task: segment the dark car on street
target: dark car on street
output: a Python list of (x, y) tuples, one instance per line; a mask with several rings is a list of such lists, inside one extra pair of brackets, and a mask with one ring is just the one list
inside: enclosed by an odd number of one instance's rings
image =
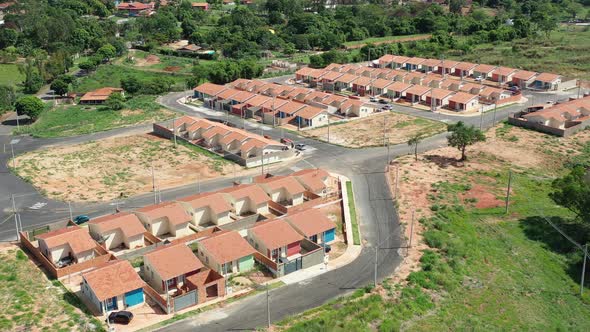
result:
[(113, 323), (118, 324), (127, 325), (132, 321), (133, 317), (133, 313), (132, 313), (128, 311), (115, 311), (117, 312), (112, 312), (108, 317), (109, 323)]

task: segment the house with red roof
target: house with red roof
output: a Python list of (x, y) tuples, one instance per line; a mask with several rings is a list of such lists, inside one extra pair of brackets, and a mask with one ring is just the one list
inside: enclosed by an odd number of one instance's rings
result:
[(134, 214), (126, 212), (119, 212), (114, 214), (104, 216), (92, 219), (88, 223), (88, 228), (91, 236), (99, 242), (104, 244), (106, 249), (110, 250), (116, 248), (121, 247), (129, 249), (133, 249), (145, 246), (144, 239), (144, 234), (146, 230), (138, 217)]
[(325, 196), (329, 190), (330, 176), (327, 171), (318, 168), (316, 169), (306, 169), (295, 172), (289, 176), (293, 177), (303, 185), (306, 190), (320, 196)]
[(480, 77), (485, 80), (486, 79), (491, 78), (492, 74), (492, 73), (497, 67), (492, 65), (482, 64), (478, 64), (473, 70), (473, 77), (477, 78)]
[(496, 82), (503, 83), (511, 82), (513, 76), (517, 71), (516, 69), (507, 67), (500, 66), (493, 71), (492, 74), (491, 80)]
[(405, 98), (406, 94), (406, 91), (412, 87), (412, 85), (410, 84), (399, 81), (397, 81), (387, 87), (387, 97), (394, 99)]
[(340, 112), (346, 116), (363, 117), (367, 116), (371, 114), (375, 111), (377, 107), (369, 103), (356, 99), (349, 99), (342, 103), (340, 108)]
[(89, 105), (87, 104), (95, 105), (104, 104), (109, 97), (114, 93), (118, 93), (123, 94), (123, 89), (120, 88), (105, 87), (92, 91), (88, 92), (81, 97), (78, 104), (84, 104)]
[(526, 122), (537, 125), (533, 128), (542, 131), (546, 131), (555, 134), (555, 131), (552, 131), (542, 128), (547, 127), (558, 129), (562, 129), (571, 128), (577, 125), (586, 124), (590, 122), (590, 96), (588, 96), (583, 98), (571, 100), (566, 102), (556, 104), (550, 107), (535, 111), (522, 115), (522, 119), (526, 120)]
[(215, 97), (220, 93), (226, 90), (228, 87), (207, 82), (202, 84), (198, 86), (193, 89), (194, 92), (193, 97), (205, 101), (206, 101)]
[(512, 96), (512, 92), (510, 91), (505, 90), (497, 88), (490, 87), (488, 86), (483, 89), (479, 94), (480, 98), (480, 102), (487, 103), (496, 103), (501, 100), (508, 98)]
[(426, 86), (418, 85), (413, 85), (412, 87), (407, 90), (406, 91), (406, 100), (409, 102), (414, 103), (418, 103), (425, 100), (425, 96), (430, 92), (431, 88)]
[(271, 200), (277, 203), (288, 206), (293, 205), (298, 205), (304, 203), (304, 193), (306, 190), (303, 185), (293, 177), (289, 176), (273, 176), (268, 174), (264, 176), (254, 178), (254, 180), (265, 192), (269, 196)]
[(188, 276), (200, 272), (204, 265), (187, 245), (182, 243), (178, 244), (170, 244), (159, 247), (143, 256), (144, 261), (143, 274), (145, 280), (158, 292), (166, 294), (171, 291), (178, 289), (182, 289)]
[(117, 7), (118, 13), (124, 15), (132, 17), (144, 15), (148, 15), (152, 13), (155, 7), (155, 3), (153, 2), (146, 3), (138, 2), (121, 2)]
[(442, 61), (438, 59), (428, 59), (420, 64), (423, 72), (425, 73), (438, 72), (438, 70), (441, 65)]
[(459, 62), (455, 67), (455, 69), (453, 73), (454, 75), (462, 78), (467, 77), (469, 77), (473, 75), (473, 71), (476, 66), (477, 68), (477, 64), (472, 63), (468, 62)]
[(529, 87), (529, 85), (533, 83), (535, 78), (538, 74), (535, 72), (523, 70), (519, 70), (519, 71), (515, 73), (512, 77), (512, 83), (517, 86), (521, 88), (521, 89)]
[(163, 202), (158, 204), (146, 206), (137, 210), (134, 212), (147, 230), (155, 236), (159, 236), (169, 234), (175, 237), (181, 237), (186, 236), (192, 233), (189, 224), (192, 219), (181, 204), (177, 202)]
[(409, 58), (406, 62), (406, 66), (404, 68), (405, 70), (412, 71), (420, 70), (422, 67), (422, 63), (426, 61), (426, 59), (418, 57), (411, 57), (413, 58)]
[(429, 106), (437, 108), (447, 106), (449, 102), (449, 98), (455, 93), (449, 90), (437, 88), (432, 88), (428, 94), (426, 94), (425, 104)]
[(255, 184), (243, 184), (223, 189), (217, 192), (224, 194), (225, 199), (229, 202), (232, 207), (232, 212), (239, 216), (242, 216), (252, 214), (265, 214), (269, 213), (268, 202), (270, 198), (261, 187)]
[(334, 80), (334, 86), (336, 91), (344, 91), (351, 90), (354, 81), (359, 78), (359, 76), (351, 74), (346, 73)]
[(370, 93), (371, 87), (371, 83), (375, 80), (369, 77), (361, 76), (353, 82), (352, 87), (352, 91), (357, 93), (358, 95), (363, 96), (367, 93)]
[(378, 68), (385, 68), (392, 67), (392, 63), (394, 59), (394, 55), (388, 54), (384, 55), (376, 60)]
[(196, 226), (200, 226), (223, 225), (231, 222), (230, 214), (232, 207), (223, 194), (214, 192), (206, 193), (193, 195), (181, 198), (178, 201), (190, 215), (192, 218), (191, 223)]
[(254, 258), (253, 256), (256, 251), (237, 231), (222, 231), (197, 242), (197, 255), (209, 268), (226, 277), (232, 274), (246, 272), (254, 268)]
[(92, 259), (96, 256), (95, 250), (97, 243), (92, 239), (87, 230), (78, 226), (70, 226), (34, 236), (37, 240), (39, 250), (49, 261), (53, 262), (56, 266), (61, 267), (62, 263), (68, 262), (78, 263)]
[(295, 114), (294, 122), (298, 124), (298, 128), (313, 128), (323, 126), (329, 123), (328, 113), (325, 109), (317, 107), (311, 106), (307, 106)]
[(291, 259), (300, 255), (301, 249), (301, 242), (305, 237), (299, 233), (288, 223), (281, 219), (272, 219), (272, 220), (260, 222), (248, 229), (248, 242), (259, 252), (265, 256), (278, 263), (283, 259)]
[(93, 309), (101, 314), (105, 314), (110, 311), (127, 309), (138, 306), (144, 303), (145, 299), (144, 292), (145, 283), (127, 260), (112, 260), (88, 272), (82, 273), (81, 293), (92, 305)]
[(558, 90), (559, 85), (562, 81), (562, 76), (556, 74), (546, 73), (541, 73), (535, 77), (533, 84), (534, 89), (547, 90)]
[(454, 73), (456, 68), (459, 63), (459, 62), (452, 60), (442, 60), (437, 72), (442, 75), (450, 74)]
[(317, 244), (327, 244), (335, 240), (335, 232), (336, 226), (334, 222), (332, 221), (319, 209), (311, 208), (292, 214), (287, 215), (284, 219), (298, 232), (307, 239)]
[(464, 92), (459, 92), (449, 98), (449, 109), (457, 111), (466, 111), (476, 109), (479, 105), (479, 96), (475, 95)]

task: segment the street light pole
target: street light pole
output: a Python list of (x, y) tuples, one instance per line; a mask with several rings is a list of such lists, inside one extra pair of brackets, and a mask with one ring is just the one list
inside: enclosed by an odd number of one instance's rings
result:
[(582, 272), (580, 288), (580, 296), (584, 295), (583, 294), (584, 281), (585, 277), (585, 272), (587, 256), (587, 251), (588, 247), (587, 244), (585, 244), (584, 249), (584, 258)]
[(375, 254), (374, 271), (374, 287), (377, 287), (377, 275), (378, 257), (378, 244), (375, 248)]
[(73, 221), (73, 216), (72, 211), (71, 204), (69, 201), (68, 204), (69, 212), (70, 220)]
[(157, 204), (157, 195), (155, 183), (155, 177), (154, 168), (152, 164), (151, 168), (152, 176), (152, 188), (154, 195), (154, 204)]
[(266, 291), (267, 309), (267, 327), (270, 328), (271, 324), (270, 306), (269, 297), (269, 285), (267, 281), (266, 287)]

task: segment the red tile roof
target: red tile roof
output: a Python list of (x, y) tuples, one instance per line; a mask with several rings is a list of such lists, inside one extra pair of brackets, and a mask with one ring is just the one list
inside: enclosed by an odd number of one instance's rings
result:
[(233, 89), (228, 89), (223, 91), (216, 96), (217, 97), (223, 99), (229, 99), (233, 96), (241, 92), (240, 90), (235, 89), (231, 88)]
[(388, 91), (389, 90), (397, 92), (402, 92), (412, 87), (412, 85), (399, 81), (397, 81), (388, 87)]
[(247, 91), (242, 91), (232, 96), (231, 95), (231, 99), (238, 102), (239, 103), (243, 103), (256, 96), (256, 95)]
[(359, 86), (367, 86), (371, 85), (371, 82), (375, 80), (373, 79), (365, 76), (361, 76), (356, 80), (355, 80), (353, 84)]
[(383, 89), (388, 86), (394, 83), (392, 82), (394, 81), (378, 78), (380, 79), (376, 79), (372, 84), (372, 87)]
[(146, 231), (141, 222), (136, 215), (131, 213), (125, 212), (116, 213), (89, 220), (89, 225), (97, 225), (99, 232), (103, 234), (112, 230), (119, 229), (127, 238), (142, 234)]
[(255, 235), (257, 239), (263, 243), (268, 249), (272, 250), (281, 247), (303, 240), (303, 236), (299, 234), (296, 230), (285, 221), (278, 219), (273, 219), (271, 220), (257, 223), (248, 230)]
[(455, 68), (460, 70), (467, 71), (471, 70), (477, 66), (478, 65), (473, 63), (467, 62), (459, 62), (455, 67)]
[(513, 78), (524, 80), (528, 80), (533, 78), (533, 77), (537, 75), (537, 73), (535, 72), (523, 70), (518, 70), (513, 76)]
[(181, 198), (178, 200), (187, 203), (195, 210), (204, 207), (209, 207), (213, 212), (217, 214), (225, 212), (230, 211), (232, 207), (224, 198), (223, 194), (214, 192), (210, 193), (206, 193), (193, 195)]
[(329, 173), (322, 169), (305, 169), (292, 173), (291, 176), (296, 177), (305, 187), (314, 192), (322, 190), (327, 187), (324, 181), (325, 178), (329, 177)]
[(414, 85), (405, 92), (414, 95), (421, 96), (425, 94), (431, 90), (431, 88), (426, 86), (418, 85)]
[(146, 4), (139, 2), (129, 2), (127, 3), (120, 3), (117, 7), (118, 10), (140, 10), (153, 9), (154, 7), (154, 3), (152, 2)]
[(245, 198), (249, 198), (256, 205), (258, 205), (269, 201), (270, 199), (267, 195), (262, 188), (255, 184), (244, 184), (232, 187), (223, 189), (217, 192), (228, 194), (236, 200), (240, 200)]
[(48, 249), (52, 249), (63, 245), (67, 243), (75, 254), (91, 250), (97, 246), (96, 242), (92, 239), (87, 230), (78, 226), (72, 226), (70, 227), (62, 228), (39, 235), (35, 235), (37, 239), (42, 239), (47, 245)]
[(437, 59), (428, 59), (421, 64), (423, 66), (436, 67), (441, 65), (441, 60)]
[(211, 83), (204, 83), (195, 88), (194, 89), (194, 90), (211, 96), (215, 96), (227, 89), (225, 86), (215, 84)]
[(500, 75), (501, 76), (507, 76), (515, 72), (516, 70), (517, 69), (506, 67), (502, 67), (502, 66), (495, 69), (492, 74)]
[(335, 80), (335, 82), (339, 82), (349, 84), (359, 78), (358, 77), (358, 76), (350, 74), (344, 74)]
[(149, 261), (152, 267), (159, 276), (164, 280), (168, 280), (200, 269), (204, 267), (203, 263), (199, 260), (189, 247), (182, 243), (181, 244), (165, 245), (154, 250), (144, 256), (144, 260)]
[(406, 61), (407, 64), (418, 65), (419, 65), (425, 61), (426, 61), (426, 59), (418, 57), (412, 57)]
[(457, 103), (465, 104), (474, 99), (478, 97), (477, 95), (473, 95), (468, 93), (463, 92), (459, 92), (449, 98), (449, 102), (450, 101)]
[(106, 263), (89, 272), (82, 273), (82, 276), (86, 281), (99, 301), (103, 301), (123, 294), (144, 287), (145, 283), (139, 276), (127, 260), (115, 260)]
[(441, 64), (441, 67), (448, 68), (452, 69), (456, 67), (459, 63), (458, 61), (450, 60), (443, 60)]
[(259, 107), (261, 106), (268, 101), (271, 100), (271, 97), (266, 96), (262, 95), (256, 95), (256, 96), (248, 100), (246, 103), (251, 106), (255, 107)]
[(103, 101), (107, 100), (110, 95), (115, 92), (121, 92), (124, 90), (120, 88), (105, 87), (92, 91), (88, 92), (81, 97), (79, 101)]
[(320, 108), (311, 106), (308, 106), (303, 109), (297, 112), (297, 116), (309, 120), (314, 118), (325, 112), (325, 110)]
[(296, 101), (291, 101), (276, 109), (279, 111), (288, 114), (293, 114), (300, 110), (307, 105)]
[(158, 204), (146, 206), (135, 211), (145, 214), (152, 221), (160, 218), (164, 218), (168, 220), (170, 224), (175, 225), (179, 225), (187, 223), (191, 220), (191, 217), (178, 202), (163, 202)]
[(560, 75), (548, 73), (540, 73), (535, 79), (535, 81), (547, 82), (549, 83), (553, 82), (561, 77)]
[(336, 80), (338, 78), (345, 74), (338, 72), (334, 71), (330, 71), (332, 72), (329, 72), (322, 77), (322, 79), (332, 81)]
[(226, 231), (220, 232), (212, 236), (199, 241), (199, 246), (204, 248), (212, 257), (217, 263), (222, 264), (232, 261), (237, 260), (255, 253), (255, 249), (236, 231)]
[(327, 216), (318, 209), (312, 208), (284, 217), (293, 227), (305, 236), (310, 237), (314, 235), (319, 234), (324, 232), (335, 228), (336, 226)]
[(293, 177), (287, 176), (272, 176), (263, 179), (257, 178), (255, 181), (271, 190), (273, 192), (278, 190), (283, 189), (293, 195), (298, 194), (305, 192), (305, 188)]
[(474, 69), (474, 71), (487, 74), (495, 70), (496, 66), (484, 64), (478, 64)]
[(435, 99), (443, 99), (453, 94), (454, 92), (449, 90), (437, 88), (433, 88), (427, 96), (427, 97), (432, 95)]

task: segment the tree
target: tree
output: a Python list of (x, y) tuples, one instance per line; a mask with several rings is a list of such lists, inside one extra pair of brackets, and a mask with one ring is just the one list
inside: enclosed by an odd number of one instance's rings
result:
[(44, 83), (42, 77), (39, 73), (39, 68), (36, 68), (35, 61), (32, 59), (28, 58), (23, 66), (19, 66), (19, 71), (25, 75), (25, 79), (22, 83), (24, 92), (28, 94), (33, 94), (38, 92)]
[(110, 95), (107, 99), (105, 103), (106, 107), (112, 110), (120, 110), (124, 108), (125, 106), (125, 100), (122, 94), (121, 93), (117, 93), (115, 92)]
[(113, 59), (116, 55), (116, 48), (110, 44), (106, 44), (98, 49), (97, 54), (97, 56), (102, 60), (106, 60), (108, 63), (112, 57)]
[(453, 147), (455, 147), (461, 151), (461, 157), (460, 161), (463, 161), (467, 159), (466, 154), (466, 150), (467, 146), (472, 145), (478, 142), (482, 142), (486, 139), (484, 134), (481, 130), (477, 129), (473, 126), (467, 126), (460, 120), (457, 124), (449, 124), (447, 130), (451, 132), (451, 135), (448, 136), (448, 144)]
[(24, 96), (17, 100), (15, 104), (15, 108), (18, 115), (26, 115), (33, 121), (35, 121), (44, 109), (44, 105), (42, 101), (38, 98), (34, 96)]
[(417, 155), (419, 142), (420, 143), (423, 139), (423, 138), (422, 134), (418, 133), (411, 137), (408, 141), (408, 146), (413, 146), (414, 148), (414, 152), (416, 162), (418, 159)]
[(577, 166), (572, 169), (570, 173), (562, 178), (557, 179), (553, 181), (552, 186), (554, 190), (549, 196), (554, 202), (565, 207), (576, 214), (579, 219), (587, 223), (590, 222), (590, 181), (585, 168), (581, 166)]
[(56, 94), (60, 96), (67, 94), (69, 87), (68, 83), (61, 79), (56, 79), (51, 83), (50, 87), (55, 93)]
[(460, 14), (463, 6), (465, 5), (465, 0), (450, 0), (449, 3), (449, 10), (451, 13)]
[(136, 77), (130, 76), (122, 79), (121, 80), (121, 87), (127, 92), (131, 94), (134, 94), (138, 92), (142, 89), (142, 84)]
[(78, 65), (79, 68), (86, 71), (87, 72), (89, 72), (96, 69), (98, 65), (99, 64), (95, 61), (96, 60), (92, 58), (84, 61), (81, 61)]
[(0, 85), (0, 114), (1, 114), (7, 111), (13, 110), (16, 99), (16, 91), (13, 85)]

